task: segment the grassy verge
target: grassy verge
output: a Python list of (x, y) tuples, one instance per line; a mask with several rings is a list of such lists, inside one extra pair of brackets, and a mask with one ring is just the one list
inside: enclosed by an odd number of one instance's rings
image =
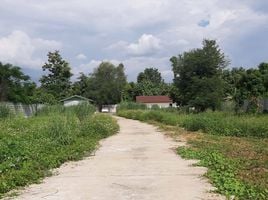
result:
[(0, 196), (9, 191), (20, 186), (24, 186), (33, 183), (38, 182), (41, 178), (50, 174), (50, 169), (58, 167), (63, 163), (69, 160), (74, 160), (81, 159), (83, 156), (88, 155), (96, 148), (99, 140), (117, 132), (119, 128), (115, 120), (110, 116), (99, 114), (93, 115), (94, 109), (90, 106), (83, 105), (76, 107), (66, 108), (59, 106), (46, 108), (38, 113), (37, 116), (26, 119), (21, 117), (1, 119), (0, 121)]
[[(199, 165), (207, 167), (208, 171), (206, 175), (211, 181), (213, 185), (217, 187), (219, 193), (226, 195), (228, 197), (233, 197), (236, 199), (248, 199), (252, 200), (256, 199), (268, 199), (268, 173), (268, 138), (260, 138), (261, 134), (257, 134), (257, 137), (237, 137), (237, 132), (233, 132), (229, 131), (228, 134), (218, 133), (216, 131), (218, 127), (210, 131), (206, 131), (207, 127), (215, 127), (210, 124), (206, 127), (206, 121), (213, 120), (218, 121), (220, 115), (227, 117), (223, 120), (227, 121), (228, 117), (227, 114), (216, 113), (214, 119), (212, 113), (205, 113), (206, 120), (200, 122), (196, 119), (201, 119), (202, 115), (189, 115), (169, 113), (158, 111), (135, 111), (123, 110), (118, 113), (120, 116), (150, 122), (156, 123), (161, 127), (172, 132), (172, 136), (187, 139), (189, 146), (178, 148), (178, 154), (185, 158), (192, 159), (196, 159), (200, 160)], [(241, 130), (239, 126), (240, 122), (244, 120), (246, 124), (248, 121), (259, 120), (254, 122), (255, 125), (261, 124), (265, 127), (262, 121), (268, 118), (267, 116), (248, 116), (248, 120), (246, 116), (237, 117), (231, 115), (229, 119), (234, 121), (225, 124), (229, 127), (230, 123), (235, 124), (234, 128)], [(200, 130), (205, 130), (207, 133), (194, 132), (186, 131), (185, 129), (193, 131)], [(219, 126), (223, 126), (223, 121), (221, 125), (219, 122)], [(252, 135), (252, 133), (247, 133), (247, 135)], [(192, 126), (185, 126), (185, 124), (190, 125)], [(251, 129), (255, 129), (252, 125)], [(185, 127), (184, 129), (178, 127)]]
[(203, 113), (197, 114), (183, 114), (167, 112), (162, 111), (146, 110), (119, 110), (118, 115), (125, 117), (128, 117), (133, 119), (137, 119), (142, 121), (153, 120), (164, 124), (177, 126), (183, 127), (187, 130), (192, 131), (200, 131), (211, 134), (218, 135), (232, 136), (245, 137), (249, 137), (268, 138), (268, 115), (243, 115), (239, 116), (228, 113), (218, 112)]

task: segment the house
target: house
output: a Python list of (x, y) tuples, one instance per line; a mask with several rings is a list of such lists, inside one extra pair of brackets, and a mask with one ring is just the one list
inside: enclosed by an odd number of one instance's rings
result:
[(136, 101), (137, 103), (141, 103), (146, 104), (148, 108), (150, 108), (154, 105), (158, 105), (161, 108), (176, 107), (176, 105), (169, 96), (136, 96)]
[(69, 97), (62, 100), (59, 102), (62, 102), (64, 106), (69, 107), (67, 106), (72, 106), (77, 105), (81, 103), (86, 103), (93, 102), (93, 101), (89, 99), (78, 95), (74, 95), (74, 96)]

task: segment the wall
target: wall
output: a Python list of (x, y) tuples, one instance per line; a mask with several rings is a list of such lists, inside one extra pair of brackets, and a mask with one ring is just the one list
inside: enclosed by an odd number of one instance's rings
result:
[[(170, 107), (170, 103), (144, 103), (146, 104), (148, 108), (150, 108), (154, 105), (158, 105), (160, 108), (166, 108)], [(172, 107), (176, 107), (176, 103), (175, 105), (173, 102)]]
[(5, 105), (9, 107), (11, 111), (17, 115), (21, 114), (25, 116), (26, 117), (32, 116), (37, 110), (42, 108), (45, 105), (41, 104), (35, 104), (27, 105), (19, 103), (5, 102), (0, 102), (1, 105)]

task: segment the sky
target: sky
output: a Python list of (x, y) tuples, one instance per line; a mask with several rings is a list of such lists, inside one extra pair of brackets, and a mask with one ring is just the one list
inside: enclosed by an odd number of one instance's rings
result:
[(222, 50), (231, 62), (230, 67), (255, 67), (262, 62), (268, 62), (268, 0), (262, 0), (142, 0), (20, 0), (1, 0), (0, 9), (0, 62), (13, 64), (18, 66), (36, 82), (43, 75), (42, 66), (47, 61), (47, 55), (49, 51), (59, 50), (63, 58), (70, 63), (75, 78), (81, 73), (90, 74), (102, 61), (109, 61), (116, 65), (123, 63), (129, 81), (135, 81), (138, 73), (149, 67), (158, 68), (166, 82), (172, 82), (173, 75), (169, 59), (188, 50), (201, 47), (203, 39), (215, 39)]

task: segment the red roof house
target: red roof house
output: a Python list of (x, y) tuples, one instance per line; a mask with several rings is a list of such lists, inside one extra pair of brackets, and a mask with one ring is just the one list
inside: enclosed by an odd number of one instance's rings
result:
[(146, 104), (149, 108), (153, 105), (157, 105), (161, 108), (167, 107), (171, 107), (173, 106), (173, 102), (171, 98), (168, 96), (136, 96), (136, 101), (137, 103), (141, 103)]
[(171, 100), (169, 96), (136, 96), (136, 102), (141, 103), (171, 103), (173, 102), (172, 99)]

